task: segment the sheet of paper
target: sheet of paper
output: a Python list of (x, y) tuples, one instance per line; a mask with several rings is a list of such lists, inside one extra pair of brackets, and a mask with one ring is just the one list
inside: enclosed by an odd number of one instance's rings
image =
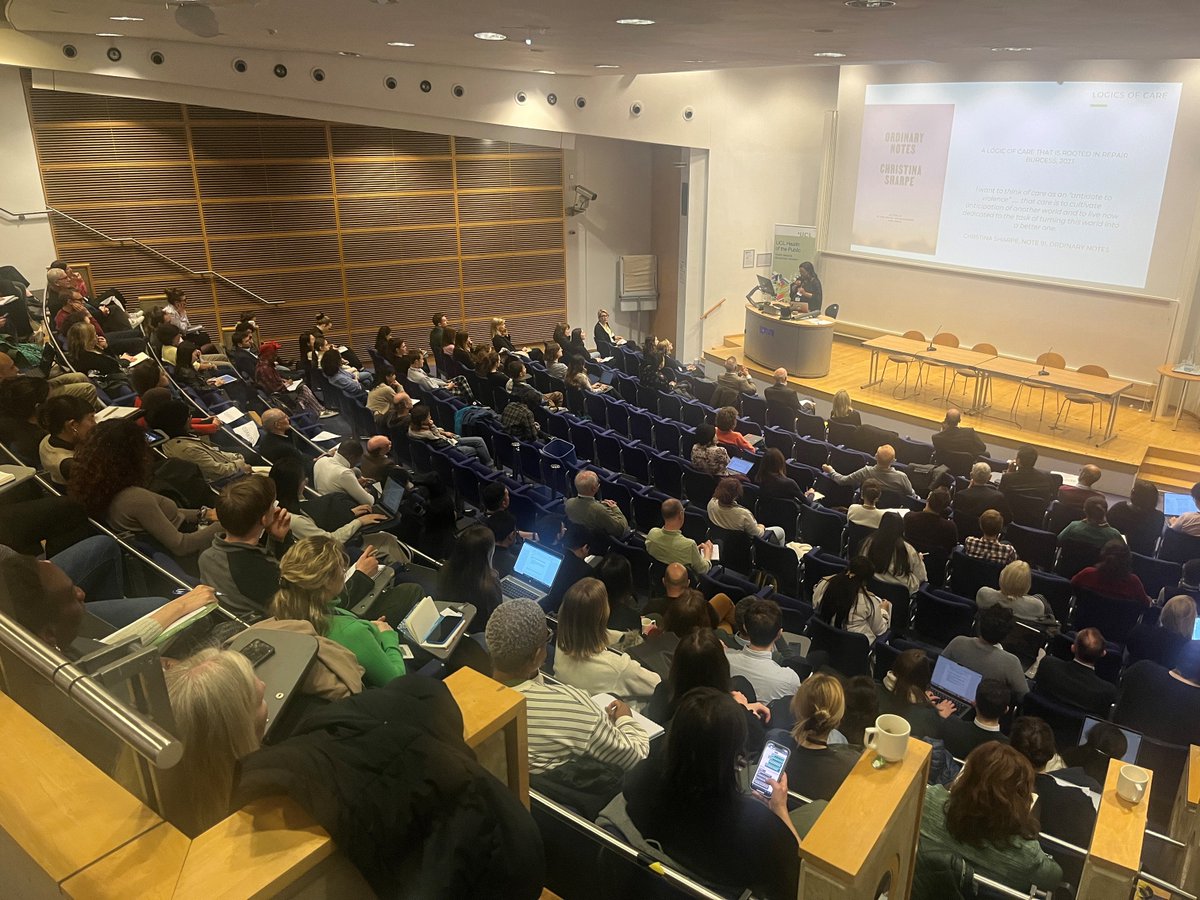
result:
[(301, 379), (297, 379), (287, 384), (286, 389), (290, 392), (294, 392), (299, 390), (303, 383)]
[(226, 424), (230, 424), (244, 417), (245, 414), (239, 409), (235, 407), (228, 407), (217, 414), (217, 418), (222, 422)]
[(314, 442), (319, 442), (338, 439), (342, 436), (325, 430), (324, 429), (310, 439)]
[[(652, 740), (664, 733), (664, 728), (657, 723), (638, 712), (633, 711), (632, 716), (635, 721), (647, 734)], [(616, 699), (612, 694), (602, 693), (591, 697), (592, 701), (602, 710), (606, 710), (608, 706)]]
[(259, 430), (257, 425), (253, 421), (249, 421), (237, 426), (232, 430), (246, 442), (252, 446), (256, 445), (259, 439)]
[(95, 417), (95, 422), (100, 422), (112, 419), (113, 420), (123, 419), (140, 415), (141, 411), (139, 408), (116, 405), (110, 405), (96, 412)]

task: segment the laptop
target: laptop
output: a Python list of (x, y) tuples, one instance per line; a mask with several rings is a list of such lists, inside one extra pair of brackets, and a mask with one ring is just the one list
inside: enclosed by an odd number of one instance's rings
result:
[(961, 716), (965, 711), (973, 706), (977, 689), (982, 679), (981, 674), (954, 662), (943, 656), (939, 656), (936, 662), (929, 689), (942, 700), (950, 700), (956, 708), (956, 714)]
[(601, 374), (600, 378), (600, 382), (605, 385), (612, 385), (616, 375), (616, 369), (604, 369)]
[(1163, 496), (1163, 511), (1166, 516), (1173, 517), (1197, 511), (1196, 506), (1190, 494), (1165, 492)]
[(763, 435), (750, 433), (743, 435), (744, 439), (753, 447), (757, 447), (764, 439)]
[[(1110, 721), (1103, 724), (1114, 725), (1123, 733), (1127, 742), (1126, 752), (1121, 758), (1123, 762), (1132, 764), (1136, 763), (1142, 740), (1142, 733), (1116, 725)], [(1093, 727), (1103, 721), (1090, 715), (1085, 717), (1078, 744), (1083, 745)]]
[(758, 275), (757, 278), (759, 290), (773, 299), (775, 298), (776, 294), (775, 287), (771, 279), (765, 276)]
[(504, 600), (521, 599), (541, 600), (549, 593), (562, 563), (562, 556), (538, 544), (528, 541), (522, 544), (511, 574), (504, 577), (500, 582)]
[(398, 481), (388, 479), (378, 504), (389, 516), (396, 517), (399, 513), (400, 505), (405, 493), (405, 486)]
[(728, 471), (747, 476), (755, 464), (751, 461), (738, 457), (731, 457), (727, 467)]

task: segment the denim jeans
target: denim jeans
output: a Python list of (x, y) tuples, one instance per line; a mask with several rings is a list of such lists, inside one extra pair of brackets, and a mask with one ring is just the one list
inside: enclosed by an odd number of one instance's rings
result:
[(121, 550), (116, 541), (104, 534), (82, 540), (52, 556), (49, 560), (64, 571), (76, 586), (82, 589), (88, 601), (103, 601), (121, 598), (124, 593), (124, 577)]

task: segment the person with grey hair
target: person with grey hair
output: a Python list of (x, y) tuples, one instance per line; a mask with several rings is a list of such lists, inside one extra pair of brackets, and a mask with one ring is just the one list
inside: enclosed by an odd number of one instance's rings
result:
[(736, 393), (757, 394), (757, 388), (753, 380), (749, 375), (748, 370), (744, 364), (739, 364), (735, 356), (728, 356), (724, 362), (725, 372), (717, 378), (718, 386), (730, 389)]
[(957, 491), (953, 499), (954, 511), (969, 520), (976, 520), (985, 511), (990, 509), (999, 512), (1007, 525), (1011, 520), (1011, 509), (1008, 500), (998, 487), (991, 483), (992, 470), (986, 462), (975, 462), (970, 471), (970, 483), (968, 487)]
[(566, 685), (546, 682), (541, 672), (553, 634), (548, 628), (545, 613), (537, 603), (526, 599), (514, 599), (501, 604), (490, 616), (484, 633), (493, 666), (493, 678), (524, 695), (526, 699), (529, 765), (530, 775), (544, 774), (581, 757), (587, 757), (628, 770), (649, 755), (649, 737), (634, 719), (628, 704), (616, 699), (602, 710), (584, 691)]
[(931, 439), (937, 453), (968, 453), (976, 457), (987, 454), (986, 444), (979, 437), (973, 428), (961, 425), (961, 410), (952, 407), (947, 410), (944, 418), (942, 430), (932, 435)]
[(291, 426), (290, 418), (286, 412), (277, 408), (270, 408), (261, 414), (262, 434), (256, 449), (263, 458), (272, 463), (289, 456), (300, 458), (305, 464), (308, 477), (312, 479), (312, 461), (304, 450), (304, 446), (295, 430)]
[(569, 499), (565, 503), (565, 512), (569, 520), (586, 528), (590, 531), (601, 533), (617, 538), (622, 537), (630, 531), (626, 517), (612, 500), (600, 500), (597, 496), (599, 489), (599, 478), (595, 472), (588, 470), (578, 472), (574, 480), (577, 496)]
[(878, 447), (875, 456), (876, 464), (872, 466), (865, 466), (847, 475), (843, 475), (837, 472), (828, 464), (822, 465), (822, 470), (838, 484), (859, 487), (867, 480), (872, 478), (879, 482), (882, 488), (898, 492), (908, 496), (916, 496), (907, 474), (894, 468), (896, 454), (893, 446), (885, 444)]

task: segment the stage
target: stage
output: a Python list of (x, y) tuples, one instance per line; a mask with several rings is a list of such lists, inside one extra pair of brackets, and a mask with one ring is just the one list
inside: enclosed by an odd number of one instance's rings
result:
[[(1066, 428), (1051, 431), (1059, 407), (1055, 391), (1046, 392), (1044, 413), (1039, 423), (1040, 395), (1024, 393), (1014, 416), (1012, 411), (1017, 382), (993, 378), (990, 407), (982, 414), (966, 415), (974, 390), (973, 383), (960, 378), (950, 399), (942, 400), (942, 371), (937, 369), (922, 386), (920, 395), (913, 395), (918, 366), (912, 363), (906, 391), (901, 388), (905, 371), (889, 365), (883, 383), (863, 388), (870, 379), (871, 352), (857, 339), (839, 335), (834, 340), (829, 374), (823, 377), (789, 379), (801, 394), (828, 403), (838, 390), (848, 390), (855, 409), (889, 419), (902, 435), (906, 426), (936, 431), (948, 406), (957, 406), (964, 411), (963, 424), (972, 426), (989, 445), (995, 443), (1011, 448), (1028, 442), (1061, 459), (1081, 464), (1091, 461), (1117, 472), (1145, 478), (1168, 490), (1186, 490), (1200, 478), (1200, 431), (1195, 420), (1185, 415), (1180, 421), (1178, 431), (1172, 431), (1173, 414), (1151, 421), (1152, 402), (1128, 397), (1119, 403), (1113, 440), (1098, 447), (1108, 407), (1096, 410), (1096, 434), (1089, 440), (1089, 409), (1077, 405), (1064, 414)], [(730, 354), (741, 360), (759, 381), (771, 382), (771, 370), (743, 357), (743, 334), (726, 336), (724, 344), (706, 349), (705, 360), (720, 366)], [(829, 406), (822, 404), (819, 411), (827, 415)], [(952, 371), (945, 379), (948, 388)]]

